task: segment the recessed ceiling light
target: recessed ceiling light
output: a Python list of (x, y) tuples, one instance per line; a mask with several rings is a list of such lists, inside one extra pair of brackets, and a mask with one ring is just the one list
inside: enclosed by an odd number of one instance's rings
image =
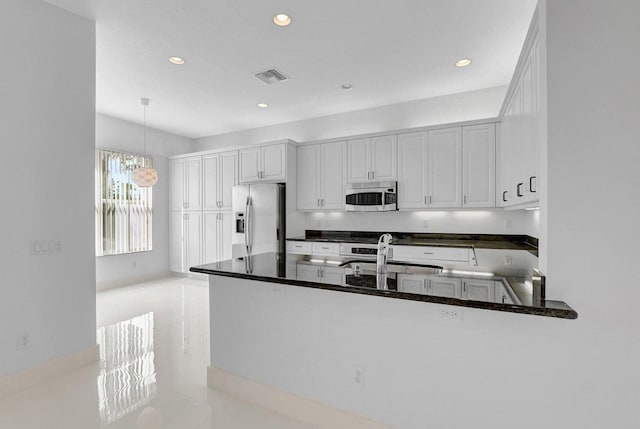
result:
[(186, 62), (185, 61), (182, 57), (174, 56), (173, 56), (169, 58), (169, 60), (170, 62), (177, 65), (182, 65)]
[(268, 104), (264, 103), (259, 103), (258, 102), (257, 107), (262, 108), (268, 108), (269, 106)]
[(455, 62), (455, 65), (458, 67), (465, 67), (471, 64), (471, 60), (467, 58), (463, 58)]
[(274, 24), (281, 27), (285, 27), (291, 24), (291, 17), (288, 15), (283, 13), (279, 13), (274, 16), (273, 19)]
[(346, 91), (351, 90), (353, 88), (351, 83), (346, 83), (342, 85), (341, 84), (341, 88)]

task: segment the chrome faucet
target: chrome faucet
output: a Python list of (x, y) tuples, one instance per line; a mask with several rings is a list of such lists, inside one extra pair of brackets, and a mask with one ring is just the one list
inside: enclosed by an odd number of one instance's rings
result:
[(378, 243), (376, 271), (377, 289), (388, 290), (387, 281), (387, 263), (389, 246), (393, 238), (391, 234), (386, 233), (380, 236)]

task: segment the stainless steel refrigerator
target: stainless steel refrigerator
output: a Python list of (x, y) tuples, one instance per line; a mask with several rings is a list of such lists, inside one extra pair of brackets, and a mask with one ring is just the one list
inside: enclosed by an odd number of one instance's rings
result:
[(232, 256), (236, 258), (252, 255), (271, 252), (278, 252), (283, 253), (285, 249), (285, 184), (251, 184), (234, 186), (232, 195), (233, 213)]

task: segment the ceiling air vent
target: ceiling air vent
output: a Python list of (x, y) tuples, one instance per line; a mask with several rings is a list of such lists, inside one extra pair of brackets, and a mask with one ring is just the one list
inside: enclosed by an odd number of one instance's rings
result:
[(258, 79), (267, 84), (270, 85), (276, 82), (280, 82), (287, 81), (289, 78), (279, 71), (275, 69), (270, 69), (265, 71), (257, 73), (254, 76)]

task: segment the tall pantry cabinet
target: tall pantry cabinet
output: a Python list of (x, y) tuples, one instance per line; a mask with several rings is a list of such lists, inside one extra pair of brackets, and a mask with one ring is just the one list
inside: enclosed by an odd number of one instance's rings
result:
[(171, 160), (170, 233), (170, 270), (174, 272), (187, 272), (190, 266), (219, 261), (231, 258), (231, 201), (232, 187), (238, 183), (237, 166), (237, 150), (203, 155), (178, 157)]

